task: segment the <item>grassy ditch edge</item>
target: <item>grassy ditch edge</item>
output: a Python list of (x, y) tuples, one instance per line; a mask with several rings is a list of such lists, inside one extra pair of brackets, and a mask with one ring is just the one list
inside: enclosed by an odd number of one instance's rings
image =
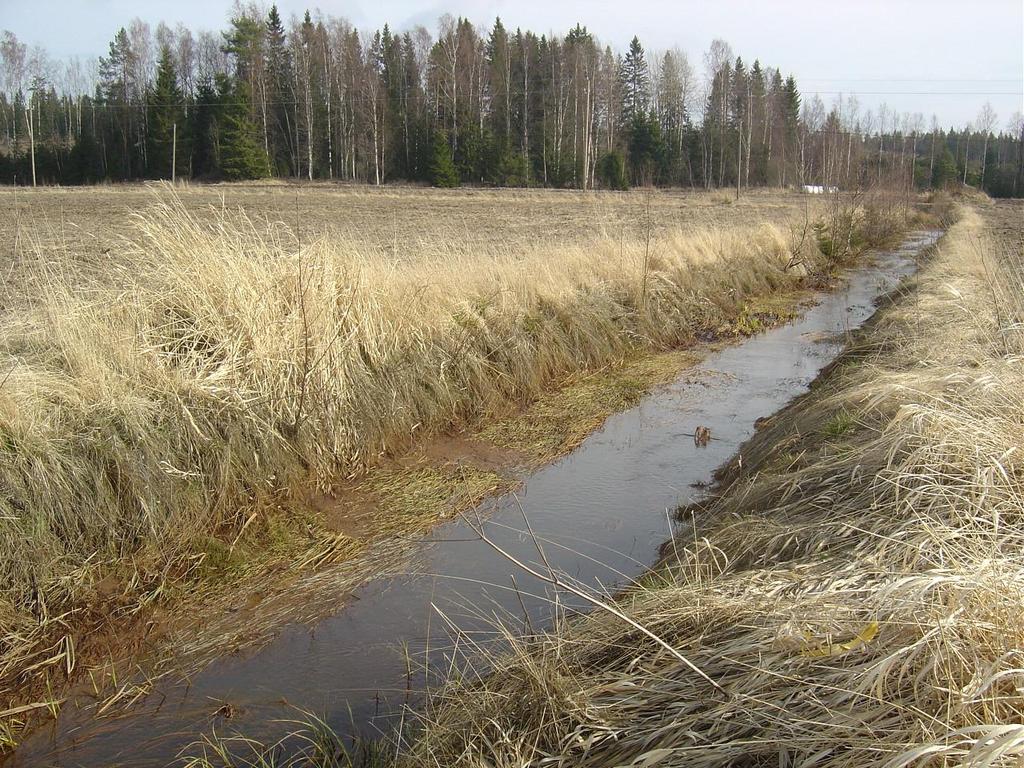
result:
[[(55, 713), (61, 698), (59, 694), (75, 676), (75, 667), (104, 654), (89, 645), (107, 632), (121, 633), (135, 625), (153, 627), (154, 611), (180, 602), (186, 593), (216, 591), (226, 584), (239, 584), (292, 561), (315, 567), (355, 557), (361, 544), (320, 526), (317, 516), (297, 505), (291, 487), (308, 485), (313, 467), (299, 453), (298, 473), (288, 478), (271, 476), (273, 484), (263, 491), (248, 484), (241, 494), (225, 489), (215, 497), (214, 526), (172, 556), (142, 550), (111, 560), (90, 556), (49, 584), (37, 576), (27, 598), (31, 616), (22, 618), (5, 637), (5, 678), (14, 684), (6, 718), (9, 742), (31, 714)], [(481, 431), (485, 439), (544, 459), (570, 448), (611, 413), (636, 401), (650, 386), (679, 369), (680, 360), (669, 356), (646, 357), (640, 350), (690, 343), (701, 334), (746, 334), (785, 317), (785, 313), (757, 308), (773, 292), (806, 282), (807, 263), (822, 265), (810, 271), (813, 276), (827, 275), (831, 267), (816, 249), (802, 245), (804, 266), (784, 280), (774, 278), (696, 298), (714, 309), (686, 319), (686, 327), (661, 340), (638, 335), (606, 364), (604, 373), (582, 377), (546, 396), (550, 383), (542, 385), (540, 394), (518, 395), (479, 411), (447, 418), (445, 429), (476, 423), (491, 424)], [(159, 237), (170, 237), (172, 247), (186, 243), (224, 247), (225, 232), (181, 231), (173, 204), (143, 223), (151, 244), (169, 248)], [(582, 391), (598, 406), (580, 421), (559, 425), (559, 437), (552, 437), (543, 426), (566, 392)], [(177, 320), (168, 327), (174, 336), (171, 357), (209, 357), (213, 337), (190, 330), (184, 347)], [(453, 496), (444, 489), (464, 481), (465, 476), (436, 478), (418, 525), (430, 525)], [(301, 438), (302, 405), (298, 412), (267, 420), (286, 439), (270, 458), (289, 454), (288, 442)], [(194, 471), (170, 463), (169, 475), (185, 500), (202, 500), (204, 492), (192, 487)], [(487, 306), (469, 301), (451, 315), (457, 327), (468, 333), (486, 315)], [(289, 250), (250, 231), (227, 231), (227, 236), (239, 238), (246, 247), (276, 248), (276, 258), (287, 258)], [(106, 470), (102, 483), (113, 483), (103, 494), (138, 505), (116, 471)], [(506, 410), (522, 396), (537, 402), (519, 416), (494, 420), (494, 410)], [(499, 477), (483, 477), (465, 503), (502, 487)], [(309, 325), (299, 302), (291, 306), (289, 323), (293, 332)], [(401, 503), (416, 480), (416, 473), (406, 473), (392, 493)], [(302, 260), (292, 263), (292, 287), (304, 296)], [(92, 308), (74, 305), (74, 294), (62, 294), (54, 306), (88, 313)], [(688, 263), (702, 275), (714, 277), (711, 265), (700, 266), (701, 257), (687, 256)], [(373, 485), (375, 459), (357, 458), (369, 483)], [(310, 353), (308, 341), (296, 344), (296, 370)], [(659, 281), (659, 270), (676, 268), (656, 261), (643, 280)], [(653, 287), (641, 307), (646, 314), (661, 300)], [(383, 453), (402, 453), (411, 442), (401, 438)], [(661, 322), (666, 318), (664, 305), (643, 322)], [(778, 256), (792, 263), (790, 247), (777, 244)], [(185, 273), (161, 277), (176, 286)], [(742, 238), (734, 243), (718, 242), (714, 247), (742, 247)], [(222, 473), (224, 467), (210, 466), (204, 472)], [(83, 479), (84, 489), (100, 487)], [(137, 638), (140, 646), (148, 642), (144, 634)], [(660, 370), (655, 360), (669, 363)], [(635, 359), (623, 366), (622, 357)], [(355, 353), (366, 356), (362, 346)]]

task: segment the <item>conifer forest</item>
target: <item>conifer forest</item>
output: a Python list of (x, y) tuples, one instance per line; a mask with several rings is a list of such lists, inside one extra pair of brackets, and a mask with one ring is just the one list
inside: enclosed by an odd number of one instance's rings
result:
[(108, 51), (97, 59), (58, 61), (6, 31), (0, 44), (0, 180), (22, 184), (73, 184), (150, 179), (244, 180), (268, 177), (354, 181), (379, 185), (402, 181), (434, 184), (618, 189), (647, 184), (696, 188), (808, 185), (836, 186), (897, 176), (916, 189), (965, 182), (996, 196), (1021, 195), (1024, 170), (1024, 136), (1020, 114), (999, 116), (985, 103), (970, 126), (942, 126), (936, 117), (862, 105), (855, 94), (803, 97), (795, 77), (717, 38), (706, 52), (648, 51), (635, 36), (624, 51), (602, 44), (581, 22), (561, 35), (545, 35), (480, 19), (441, 17), (434, 33), (421, 26), (399, 33), (387, 27), (365, 34), (342, 18), (311, 10), (286, 22), (275, 6), (235, 5), (226, 30), (213, 32), (134, 21), (114, 31)]

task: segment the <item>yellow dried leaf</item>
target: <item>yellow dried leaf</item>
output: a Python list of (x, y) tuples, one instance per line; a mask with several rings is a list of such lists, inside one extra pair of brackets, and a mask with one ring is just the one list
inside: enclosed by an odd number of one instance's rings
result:
[(878, 621), (872, 621), (850, 640), (842, 643), (827, 643), (823, 645), (801, 651), (801, 655), (807, 658), (820, 658), (835, 657), (856, 649), (870, 642), (877, 636), (879, 629)]

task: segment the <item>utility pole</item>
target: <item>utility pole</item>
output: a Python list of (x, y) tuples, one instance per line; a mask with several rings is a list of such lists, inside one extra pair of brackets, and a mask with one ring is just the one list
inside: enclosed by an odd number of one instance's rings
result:
[(172, 126), (172, 162), (171, 175), (172, 187), (175, 183), (176, 179), (176, 122)]
[(743, 151), (743, 145), (742, 126), (738, 132), (737, 155), (737, 168), (736, 191), (736, 200), (739, 200), (740, 196), (742, 159)]
[(30, 139), (31, 169), (32, 173), (32, 186), (36, 187), (37, 183), (36, 176), (36, 162), (34, 136), (33, 108), (30, 101), (29, 106), (27, 110), (29, 135)]
[(966, 140), (964, 163), (963, 185), (967, 185), (967, 179), (969, 155), (969, 151), (972, 127), (969, 123), (965, 128)]

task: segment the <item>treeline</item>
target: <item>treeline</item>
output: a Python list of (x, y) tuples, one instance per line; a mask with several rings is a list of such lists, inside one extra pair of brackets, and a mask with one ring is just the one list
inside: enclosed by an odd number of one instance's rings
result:
[(135, 22), (115, 34), (107, 54), (92, 65), (53, 63), (41, 49), (30, 50), (8, 31), (0, 42), (0, 181), (71, 184), (178, 177), (208, 180), (274, 177), (351, 180), (381, 184), (401, 180), (451, 186), (462, 183), (623, 189), (633, 184), (715, 187), (818, 185), (848, 186), (872, 180), (922, 187), (968, 182), (1001, 196), (1024, 193), (1024, 125), (1017, 115), (1007, 131), (995, 132), (996, 116), (986, 104), (975, 128), (942, 130), (935, 119), (927, 130), (920, 115), (862, 111), (855, 97), (839, 98), (827, 108), (818, 96), (803, 100), (794, 78), (756, 60), (748, 64), (720, 39), (712, 43), (699, 74), (678, 48), (650, 57), (636, 37), (621, 55), (578, 25), (562, 37), (507, 30), (499, 19), (486, 31), (464, 19), (441, 17), (436, 40), (422, 26), (397, 35), (388, 26), (364, 37), (344, 19), (309, 12), (285, 25), (277, 10), (237, 5), (226, 31), (218, 34)]

